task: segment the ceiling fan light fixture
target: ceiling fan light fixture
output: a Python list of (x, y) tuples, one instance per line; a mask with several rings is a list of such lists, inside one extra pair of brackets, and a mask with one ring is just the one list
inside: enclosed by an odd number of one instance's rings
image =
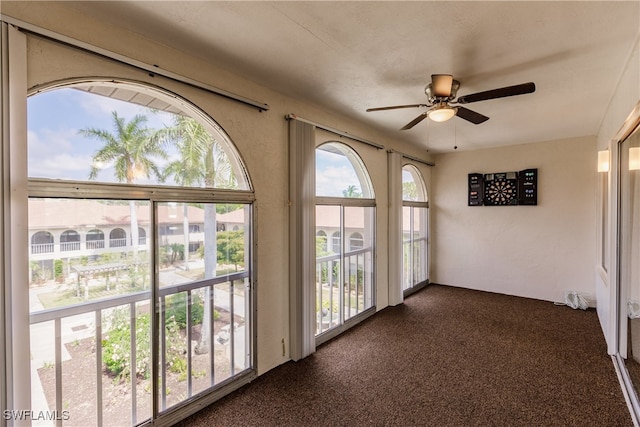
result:
[(428, 112), (428, 117), (432, 120), (436, 122), (444, 122), (451, 119), (455, 116), (455, 109), (448, 106), (440, 106)]

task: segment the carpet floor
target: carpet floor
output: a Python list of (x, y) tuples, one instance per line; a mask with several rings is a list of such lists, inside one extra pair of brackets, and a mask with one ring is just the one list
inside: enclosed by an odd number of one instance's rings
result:
[(298, 362), (288, 362), (262, 375), (251, 383), (181, 422), (184, 426), (633, 426), (599, 323), (595, 310), (576, 310), (548, 302), (438, 285), (431, 285), (406, 299), (404, 304), (386, 308), (343, 334), (319, 347), (314, 354)]

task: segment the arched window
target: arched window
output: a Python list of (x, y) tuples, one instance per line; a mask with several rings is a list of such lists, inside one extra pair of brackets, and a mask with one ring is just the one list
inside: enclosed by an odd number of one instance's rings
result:
[(101, 230), (97, 229), (92, 229), (87, 232), (86, 239), (86, 249), (103, 249), (105, 246), (105, 239), (104, 234)]
[(31, 241), (31, 253), (34, 254), (50, 253), (54, 252), (54, 239), (52, 234), (46, 231), (40, 231), (32, 235)]
[[(117, 410), (125, 415), (122, 422), (142, 423), (154, 417), (151, 401), (159, 402), (158, 417), (203, 393), (212, 393), (236, 378), (240, 380), (253, 368), (252, 295), (251, 250), (253, 192), (243, 162), (227, 133), (208, 115), (175, 92), (144, 83), (108, 78), (80, 78), (36, 88), (28, 101), (28, 141), (29, 211), (38, 214), (30, 216), (29, 229), (65, 230), (60, 237), (61, 250), (79, 250), (78, 262), (69, 262), (69, 271), (77, 276), (73, 293), (63, 299), (52, 296), (46, 300), (55, 306), (82, 303), (87, 316), (103, 317), (102, 332), (110, 339), (97, 339), (107, 371), (99, 384), (108, 385), (113, 375), (138, 377), (138, 382), (128, 379), (130, 399)], [(140, 362), (156, 358), (194, 367), (176, 389), (168, 379), (173, 373), (162, 367), (155, 378), (149, 364)], [(230, 290), (234, 291), (233, 303), (224, 310), (231, 322), (214, 317), (213, 294)], [(41, 260), (33, 254), (54, 251), (51, 233), (32, 235), (31, 265)], [(237, 232), (217, 231), (216, 216), (218, 211), (234, 214)], [(118, 327), (137, 332), (120, 343), (108, 330)], [(68, 403), (76, 408), (88, 404), (84, 399), (104, 395), (102, 390)], [(198, 338), (187, 342), (181, 334), (198, 325)], [(155, 356), (149, 353), (151, 337), (161, 337)], [(130, 353), (117, 350), (136, 341), (135, 361)], [(122, 371), (118, 359), (138, 368), (137, 372)], [(78, 231), (86, 229), (84, 249)], [(149, 321), (155, 312), (162, 319), (157, 323)], [(96, 404), (103, 409), (107, 402), (103, 399)], [(104, 423), (98, 414), (95, 425)], [(74, 386), (63, 382), (62, 389)], [(203, 362), (196, 370), (195, 360)]]
[(422, 175), (415, 165), (408, 164), (402, 168), (403, 201), (414, 201), (427, 202), (428, 200), (426, 189)]
[(425, 284), (428, 280), (428, 200), (426, 188), (422, 175), (416, 166), (407, 163), (402, 169), (403, 220), (402, 218), (403, 238), (403, 290), (406, 294)]
[(373, 188), (367, 171), (361, 159), (353, 149), (341, 143), (329, 142), (319, 146), (316, 150), (316, 197), (365, 198), (369, 199), (373, 198)]
[(328, 247), (327, 244), (327, 236), (326, 232), (322, 230), (318, 230), (316, 233), (316, 252), (317, 256), (321, 256), (326, 255)]
[(373, 235), (375, 220), (375, 202), (373, 188), (369, 175), (362, 160), (354, 149), (345, 144), (331, 141), (319, 145), (316, 149), (316, 236), (326, 232), (331, 234), (329, 255), (316, 250), (316, 306), (318, 319), (316, 326), (317, 343), (322, 342), (335, 334), (336, 328), (351, 318), (368, 313), (375, 305), (373, 278), (373, 252), (375, 245)]
[(126, 232), (121, 228), (117, 228), (112, 230), (109, 234), (109, 247), (113, 248), (118, 247), (125, 247), (127, 243), (126, 240)]
[(342, 240), (341, 239), (341, 235), (340, 231), (337, 231), (332, 234), (332, 252), (338, 254), (342, 252), (341, 249)]
[(357, 232), (353, 233), (352, 233), (349, 239), (349, 249), (352, 251), (358, 250), (363, 248), (364, 246), (364, 239), (361, 233)]
[(60, 251), (73, 251), (80, 250), (80, 237), (79, 233), (74, 230), (67, 230), (62, 233), (60, 237)]

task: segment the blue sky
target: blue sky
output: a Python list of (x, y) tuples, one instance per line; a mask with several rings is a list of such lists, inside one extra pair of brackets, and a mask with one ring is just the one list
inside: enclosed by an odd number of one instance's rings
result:
[[(148, 117), (147, 126), (152, 127), (160, 127), (171, 124), (171, 116), (165, 113), (154, 114), (147, 108), (109, 98), (72, 89), (59, 89), (31, 96), (28, 101), (28, 147), (29, 177), (81, 180), (88, 180), (93, 155), (102, 145), (100, 141), (83, 137), (78, 131), (87, 128), (95, 128), (113, 131), (113, 122), (111, 114), (114, 110), (129, 120), (137, 114), (142, 114)], [(106, 169), (98, 175), (98, 181), (107, 182), (114, 182), (112, 170)]]
[[(145, 107), (74, 89), (66, 88), (41, 93), (30, 97), (28, 101), (28, 156), (30, 177), (76, 180), (83, 181), (88, 180), (93, 154), (102, 146), (102, 142), (80, 135), (80, 129), (95, 128), (113, 132), (112, 111), (117, 111), (119, 116), (131, 119), (137, 114), (148, 116), (147, 127), (158, 128), (171, 125), (171, 113), (154, 113)], [(355, 185), (360, 192), (361, 187), (353, 167), (345, 156), (320, 150), (317, 150), (316, 163), (317, 170), (316, 185), (318, 195), (341, 197), (342, 191), (350, 185)], [(99, 174), (97, 180), (101, 182), (115, 182), (112, 168), (106, 167)], [(169, 155), (177, 155), (175, 151)]]

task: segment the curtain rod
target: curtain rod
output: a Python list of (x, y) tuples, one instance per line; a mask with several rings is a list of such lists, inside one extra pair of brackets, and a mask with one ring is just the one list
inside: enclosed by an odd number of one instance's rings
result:
[(416, 162), (424, 164), (431, 167), (435, 166), (435, 163), (429, 161), (423, 160), (419, 158), (400, 152), (391, 149), (387, 151), (390, 152), (395, 152), (405, 158)]
[(305, 119), (299, 117), (294, 114), (289, 114), (285, 116), (285, 120), (297, 120), (305, 123), (310, 124), (324, 130), (335, 134), (341, 136), (369, 145), (378, 149), (384, 149), (384, 146), (367, 140), (337, 129), (333, 128)]
[(156, 65), (151, 65), (134, 59), (61, 34), (2, 14), (0, 14), (0, 21), (16, 26), (22, 31), (98, 55), (148, 72), (152, 75), (157, 75), (204, 90), (211, 93), (231, 99), (256, 108), (261, 111), (269, 110), (268, 104), (253, 100), (213, 86), (198, 81), (161, 68)]

